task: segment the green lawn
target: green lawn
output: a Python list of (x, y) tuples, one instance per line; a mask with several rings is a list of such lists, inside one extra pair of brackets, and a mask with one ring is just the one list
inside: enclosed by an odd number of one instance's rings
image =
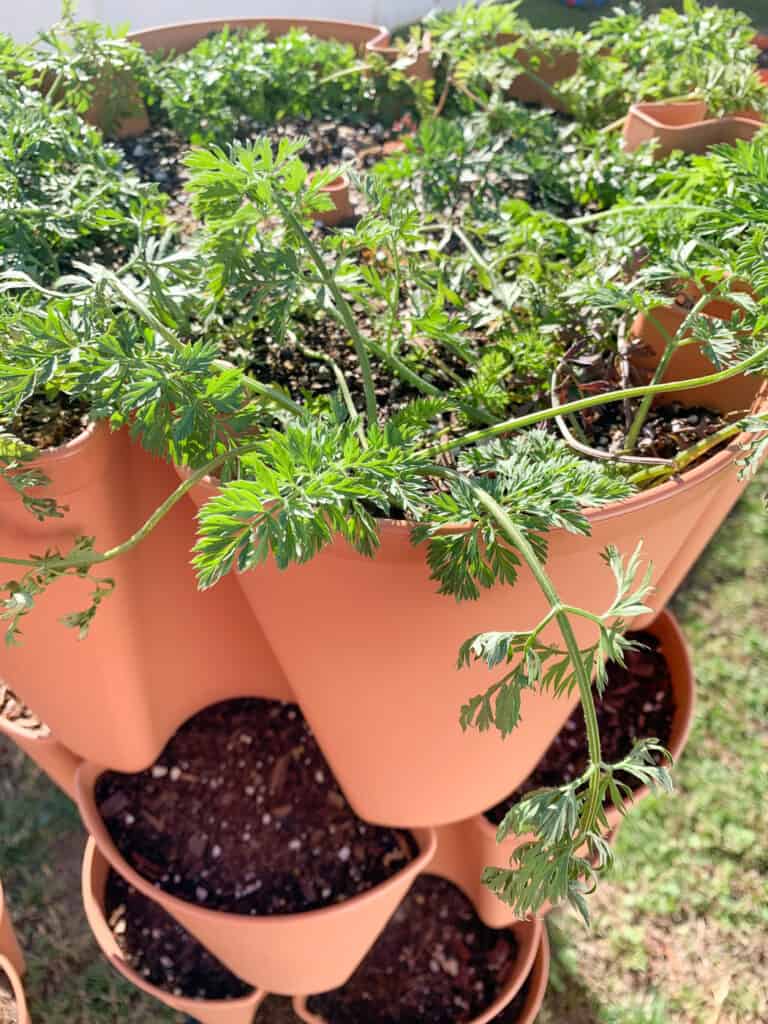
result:
[[(768, 1019), (768, 799), (768, 682), (768, 517), (762, 505), (767, 473), (748, 492), (674, 602), (693, 649), (700, 694), (694, 731), (677, 773), (678, 791), (673, 797), (650, 798), (624, 822), (617, 849), (621, 864), (593, 902), (594, 927), (590, 934), (570, 915), (560, 911), (549, 920), (556, 956), (541, 1024), (764, 1024)], [(0, 739), (0, 874), (7, 886), (29, 961), (28, 987), (35, 1021), (45, 1024), (154, 1024), (175, 1019), (126, 985), (101, 961), (80, 908), (78, 871), (84, 837), (72, 806), (28, 763)], [(258, 1018), (264, 1024), (287, 1024), (295, 1019), (284, 1002), (274, 1001)]]

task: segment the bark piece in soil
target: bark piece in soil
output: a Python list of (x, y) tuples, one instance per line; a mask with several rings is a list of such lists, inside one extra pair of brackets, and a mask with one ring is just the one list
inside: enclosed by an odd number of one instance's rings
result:
[[(608, 681), (602, 698), (596, 696), (596, 707), (604, 761), (608, 763), (619, 761), (629, 753), (637, 740), (654, 736), (665, 746), (669, 741), (676, 707), (668, 666), (658, 639), (649, 633), (637, 632), (628, 635), (645, 647), (638, 650), (626, 652), (626, 668), (610, 661), (607, 667)], [(577, 778), (585, 770), (588, 760), (588, 746), (583, 715), (578, 705), (553, 741), (531, 775), (515, 791), (484, 815), (497, 826), (513, 806), (534, 789), (558, 786)], [(634, 790), (642, 784), (634, 776), (624, 775), (620, 779)]]
[(62, 392), (52, 398), (40, 395), (34, 395), (23, 405), (10, 425), (11, 432), (22, 441), (41, 450), (54, 448), (78, 437), (88, 425), (88, 408), (80, 399), (72, 398)]
[(0, 717), (5, 719), (17, 727), (25, 731), (42, 737), (50, 735), (50, 730), (30, 709), (23, 704), (10, 688), (0, 681)]
[(16, 1002), (11, 989), (10, 982), (0, 967), (0, 1024), (18, 1024), (18, 1014)]
[(337, 784), (303, 716), (295, 705), (259, 699), (242, 699), (214, 705), (191, 719), (176, 733), (152, 768), (137, 774), (106, 772), (96, 783), (96, 802), (113, 840), (127, 860), (141, 875), (166, 892), (207, 908), (251, 915), (289, 914), (329, 906), (365, 892), (399, 872), (416, 854), (417, 846), (409, 832), (368, 825), (354, 814)]
[(107, 881), (105, 905), (109, 925), (129, 965), (150, 983), (169, 993), (179, 996), (212, 1000), (227, 1000), (245, 997), (253, 990), (228, 970), (179, 924), (159, 906), (137, 891), (115, 872), (110, 870)]
[(435, 876), (425, 875), (418, 878), (368, 955), (349, 981), (341, 988), (309, 998), (308, 1007), (331, 1024), (439, 1024), (461, 1024), (474, 1018), (497, 998), (515, 964), (518, 948), (512, 931), (491, 929), (480, 921), (470, 901), (451, 883)]

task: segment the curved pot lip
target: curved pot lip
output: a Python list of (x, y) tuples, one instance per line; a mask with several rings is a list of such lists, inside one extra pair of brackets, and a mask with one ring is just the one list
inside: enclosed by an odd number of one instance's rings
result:
[[(74, 478), (78, 478), (79, 472), (73, 465), (76, 459), (81, 458), (93, 447), (103, 453), (110, 436), (108, 424), (102, 420), (91, 420), (79, 435), (61, 445), (40, 450), (31, 462), (32, 467), (40, 470), (47, 475), (60, 471), (71, 472)], [(57, 497), (62, 498), (80, 489), (82, 485), (70, 478), (63, 481), (59, 484), (54, 481), (53, 488)], [(0, 504), (19, 503), (18, 494), (9, 486), (5, 485), (0, 490)], [(50, 484), (38, 489), (44, 494), (50, 490)], [(30, 522), (37, 522), (30, 514)]]
[[(690, 100), (676, 101), (642, 102), (631, 105), (627, 117), (635, 117), (654, 127), (658, 127), (669, 133), (684, 133), (692, 129), (719, 123), (725, 123), (734, 122), (762, 126), (763, 122), (755, 118), (736, 113), (725, 115), (719, 118), (713, 117), (707, 117), (707, 106), (704, 101)], [(685, 124), (672, 124), (654, 117), (654, 112), (669, 108), (685, 108), (700, 111), (702, 116), (696, 120)]]
[(167, 1005), (192, 1016), (203, 1008), (251, 1009), (255, 1011), (268, 994), (257, 986), (246, 996), (229, 1000), (205, 1000), (193, 997), (177, 996), (152, 984), (145, 979), (127, 963), (115, 940), (110, 941), (111, 934), (103, 907), (103, 900), (98, 897), (95, 891), (94, 872), (100, 861), (104, 862), (105, 869), (111, 867), (93, 838), (89, 836), (84, 853), (81, 874), (83, 905), (93, 935), (103, 954), (110, 964), (135, 986)]
[(20, 1024), (29, 1024), (29, 1016), (23, 987), (18, 973), (7, 957), (0, 953), (0, 974), (4, 973), (8, 980), (16, 1003), (16, 1007)]
[[(667, 609), (663, 609), (645, 631), (660, 635), (661, 642), (670, 646), (670, 663), (679, 662), (679, 670), (671, 674), (672, 689), (677, 699), (677, 706), (673, 718), (668, 748), (676, 763), (686, 744), (692, 724), (696, 705), (696, 681), (689, 645), (675, 616)], [(486, 839), (496, 841), (497, 827), (481, 813), (470, 820)], [(606, 811), (609, 828), (614, 829), (626, 816), (612, 805)], [(647, 796), (651, 791), (644, 785), (635, 790), (629, 809)], [(510, 836), (506, 842), (512, 844), (516, 843), (520, 837)]]
[(176, 916), (181, 913), (187, 918), (192, 917), (211, 923), (215, 921), (245, 927), (270, 928), (327, 917), (347, 915), (375, 901), (383, 891), (410, 880), (425, 871), (436, 853), (437, 839), (435, 828), (418, 828), (403, 830), (411, 833), (419, 846), (419, 852), (414, 859), (394, 875), (365, 892), (333, 905), (308, 911), (288, 914), (252, 916), (202, 907), (165, 892), (141, 876), (125, 859), (115, 845), (99, 813), (94, 796), (94, 790), (97, 779), (110, 769), (84, 761), (77, 770), (75, 781), (76, 798), (79, 810), (88, 831), (97, 843), (100, 852), (117, 872), (135, 888)]
[[(740, 443), (746, 435), (742, 433), (736, 436), (731, 444), (699, 465), (685, 471), (680, 475), (646, 491), (641, 491), (626, 498), (613, 501), (603, 508), (590, 508), (583, 510), (590, 523), (600, 523), (633, 512), (652, 507), (665, 501), (675, 495), (692, 490), (733, 465), (735, 457), (740, 450)], [(417, 524), (408, 521), (379, 518), (377, 522), (382, 536), (386, 538), (404, 538)], [(220, 486), (219, 481), (212, 477), (205, 477), (191, 489), (206, 493), (206, 500), (214, 495)], [(441, 534), (469, 531), (470, 527), (467, 523), (445, 524), (437, 531)], [(187, 479), (191, 471), (184, 467), (176, 466), (177, 472), (182, 480)], [(349, 556), (357, 554), (350, 547)], [(764, 400), (760, 405), (764, 407), (768, 403)], [(336, 548), (336, 555), (342, 553)]]
[[(531, 974), (540, 969), (541, 973), (536, 979), (529, 992), (525, 1008), (530, 1011), (535, 1005), (534, 999), (545, 990), (548, 976), (549, 952), (546, 930), (542, 918), (534, 918), (530, 920), (516, 922), (508, 927), (494, 930), (499, 931), (514, 931), (522, 954), (515, 963), (513, 972), (511, 977), (491, 1004), (479, 1015), (471, 1019), (467, 1024), (487, 1024), (500, 1014), (515, 997)], [(329, 1024), (328, 1020), (309, 1011), (307, 1004), (312, 995), (307, 996), (295, 996), (293, 1000), (293, 1009), (297, 1016), (307, 1024)], [(530, 932), (521, 943), (519, 936), (520, 931)], [(523, 1024), (533, 1021), (533, 1017), (522, 1017)]]
[(365, 30), (372, 38), (365, 40), (366, 49), (371, 49), (389, 44), (390, 32), (385, 26), (371, 23), (361, 23), (344, 19), (332, 19), (292, 17), (241, 17), (223, 18), (195, 19), (161, 24), (128, 33), (127, 39), (142, 45), (145, 39), (157, 33), (182, 29), (200, 29), (201, 39), (210, 32), (229, 27), (237, 29), (255, 27), (261, 24), (270, 25), (279, 25), (287, 31), (296, 26), (303, 27), (340, 26), (346, 29), (356, 29)]

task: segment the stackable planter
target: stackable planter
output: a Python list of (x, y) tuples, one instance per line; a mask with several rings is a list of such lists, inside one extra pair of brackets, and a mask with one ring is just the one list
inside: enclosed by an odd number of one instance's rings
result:
[[(75, 754), (119, 770), (134, 771), (148, 767), (180, 724), (206, 705), (232, 697), (249, 695), (280, 699), (290, 697), (286, 683), (262, 633), (232, 579), (208, 594), (199, 593), (189, 561), (195, 533), (195, 508), (186, 496), (147, 538), (127, 555), (98, 568), (94, 575), (114, 578), (117, 588), (101, 605), (86, 640), (60, 622), (64, 615), (89, 607), (91, 589), (88, 580), (69, 577), (56, 581), (36, 602), (35, 610), (24, 620), (21, 644), (0, 651), (0, 676), (49, 726), (54, 736)], [(111, 434), (104, 424), (92, 426), (70, 444), (42, 453), (35, 464), (52, 479), (51, 493), (70, 508), (63, 518), (37, 522), (10, 487), (0, 483), (0, 551), (6, 556), (23, 558), (50, 549), (69, 550), (76, 536), (93, 535), (101, 551), (127, 539), (179, 484), (174, 468), (150, 456), (123, 431)]]
[[(227, 28), (241, 32), (265, 25), (270, 38), (276, 38), (294, 28), (299, 28), (320, 39), (333, 40), (354, 45), (360, 53), (378, 54), (391, 61), (399, 60), (401, 52), (392, 45), (389, 31), (382, 26), (338, 20), (303, 18), (239, 18), (235, 17), (176, 23), (129, 33), (127, 39), (140, 45), (149, 53), (164, 51), (171, 53), (185, 53), (203, 38)], [(420, 51), (403, 71), (413, 78), (427, 80), (433, 77), (430, 39), (425, 35)], [(129, 137), (146, 131), (150, 124), (145, 110), (138, 110), (115, 127), (118, 137)], [(97, 98), (86, 116), (91, 123), (100, 124), (104, 104), (97, 91)], [(126, 87), (130, 96), (137, 90), (132, 82)]]
[[(484, 691), (500, 674), (479, 666), (457, 671), (456, 658), (461, 643), (475, 633), (496, 629), (530, 630), (548, 611), (545, 600), (529, 571), (522, 566), (517, 584), (483, 591), (478, 601), (459, 603), (438, 593), (426, 562), (424, 546), (413, 547), (406, 523), (383, 521), (380, 550), (369, 560), (339, 540), (306, 564), (279, 571), (272, 560), (237, 577), (347, 798), (360, 816), (376, 823), (401, 827), (440, 825), (468, 818), (500, 801), (527, 777), (566, 720), (578, 698), (523, 692), (521, 722), (505, 742), (494, 732), (460, 731), (458, 710), (470, 694)], [(600, 614), (611, 606), (616, 581), (599, 556), (611, 544), (627, 557), (642, 539), (644, 560), (653, 564), (656, 590), (647, 600), (653, 611), (628, 625), (644, 629), (668, 601), (743, 489), (735, 463), (739, 450), (738, 441), (673, 480), (587, 515), (593, 531), (588, 538), (558, 530), (549, 534), (548, 570), (563, 601)], [(707, 404), (722, 411), (749, 408), (755, 401), (761, 378), (752, 375), (706, 389)], [(672, 366), (672, 375), (712, 371), (712, 365), (690, 346)], [(582, 618), (572, 621), (578, 643), (584, 647), (595, 641), (595, 625)], [(653, 350), (650, 363), (658, 356), (658, 333), (640, 321), (634, 327)], [(664, 398), (694, 405), (704, 393), (682, 391)], [(213, 496), (217, 488), (210, 482), (191, 492), (199, 504)], [(301, 643), (296, 643), (296, 602), (309, 611), (301, 620)], [(544, 636), (557, 637), (554, 624)]]
[(9, 983), (16, 1005), (19, 1024), (30, 1024), (30, 1020), (21, 979), (25, 969), (24, 959), (15, 934), (11, 920), (5, 905), (2, 883), (0, 883), (0, 979), (4, 975)]
[[(768, 33), (758, 33), (754, 38), (754, 43), (758, 50), (765, 52), (768, 51)], [(757, 68), (757, 74), (761, 81), (768, 86), (768, 68)]]
[(105, 906), (105, 892), (110, 866), (98, 849), (93, 839), (89, 839), (86, 847), (82, 870), (82, 888), (85, 913), (94, 936), (102, 952), (111, 965), (132, 984), (179, 1013), (185, 1014), (204, 1024), (252, 1024), (256, 1011), (266, 996), (265, 992), (258, 990), (243, 998), (230, 1000), (207, 1000), (176, 996), (149, 983), (128, 964), (108, 924)]
[(75, 774), (82, 760), (51, 735), (23, 728), (0, 715), (0, 733), (10, 739), (45, 772), (67, 796), (74, 799), (74, 788)]
[(322, 192), (329, 196), (333, 203), (333, 209), (313, 213), (313, 219), (327, 226), (332, 227), (342, 224), (354, 216), (354, 208), (351, 201), (349, 182), (346, 175), (341, 174), (322, 188)]
[(718, 118), (707, 117), (707, 104), (703, 101), (693, 101), (637, 103), (631, 106), (624, 123), (623, 136), (624, 148), (631, 153), (647, 142), (655, 141), (655, 157), (663, 157), (675, 150), (698, 154), (704, 153), (709, 147), (721, 143), (733, 143), (739, 139), (749, 141), (764, 124), (757, 114), (736, 114)]
[[(530, 68), (531, 73), (523, 73), (514, 80), (508, 91), (508, 96), (520, 102), (533, 104), (561, 111), (567, 111), (566, 105), (549, 90), (546, 86), (555, 86), (559, 82), (576, 74), (579, 67), (580, 55), (574, 51), (564, 51), (560, 53), (541, 55), (523, 48), (515, 54), (517, 60), (525, 67)], [(509, 34), (500, 34), (497, 38), (498, 45), (506, 45), (514, 42), (517, 37)]]
[[(438, 828), (437, 854), (430, 870), (442, 875), (454, 882), (473, 902), (481, 919), (488, 925), (495, 928), (505, 927), (515, 920), (513, 911), (481, 883), (483, 868), (490, 866), (506, 868), (515, 849), (530, 836), (511, 836), (501, 844), (496, 841), (497, 827), (482, 814), (462, 822)], [(674, 616), (664, 610), (648, 629), (660, 642), (660, 648), (667, 660), (676, 707), (668, 747), (676, 763), (684, 748), (692, 723), (695, 701), (695, 677), (686, 640)], [(612, 843), (623, 819), (621, 812), (612, 804), (606, 811)], [(634, 792), (632, 804), (637, 804), (650, 794), (648, 788), (643, 786)], [(541, 913), (546, 913), (551, 907), (544, 907)]]
[(274, 993), (288, 995), (328, 990), (342, 985), (350, 976), (373, 944), (418, 874), (422, 873), (434, 857), (436, 841), (433, 829), (415, 830), (414, 836), (419, 848), (419, 854), (398, 873), (365, 893), (326, 908), (299, 913), (254, 917), (208, 909), (164, 893), (136, 872), (116, 848), (100, 815), (94, 796), (95, 785), (104, 768), (84, 763), (77, 774), (77, 800), (84, 822), (104, 857), (130, 885), (159, 904), (230, 970), (248, 983)]
[[(547, 930), (537, 921), (532, 923), (535, 929), (529, 933), (531, 922), (513, 927), (521, 949), (525, 950), (526, 967), (524, 971), (517, 965), (504, 990), (485, 1012), (471, 1019), (467, 1024), (492, 1024), (513, 1000), (526, 980), (530, 978), (528, 993), (515, 1024), (533, 1024), (542, 1006), (548, 982), (550, 962), (550, 951)], [(296, 997), (293, 1002), (294, 1011), (301, 1021), (311, 1024), (334, 1024), (334, 1022), (311, 1012), (307, 1005), (307, 997)], [(528, 951), (532, 938), (535, 942), (533, 966), (530, 966)]]

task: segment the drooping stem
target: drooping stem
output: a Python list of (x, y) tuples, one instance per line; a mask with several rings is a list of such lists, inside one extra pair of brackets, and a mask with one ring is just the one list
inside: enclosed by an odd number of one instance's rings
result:
[(759, 366), (768, 359), (768, 344), (746, 359), (726, 369), (700, 377), (651, 385), (646, 385), (590, 396), (557, 406), (539, 410), (525, 415), (509, 419), (426, 448), (418, 453), (432, 457), (471, 444), (480, 443), (489, 439), (548, 420), (612, 402), (687, 390), (723, 382)]
[(250, 444), (222, 453), (209, 461), (205, 465), (194, 471), (159, 505), (138, 530), (124, 541), (103, 552), (87, 551), (77, 554), (39, 559), (17, 559), (0, 556), (0, 563), (33, 568), (44, 563), (47, 567), (59, 570), (70, 568), (85, 568), (110, 561), (130, 551), (144, 540), (150, 534), (181, 499), (195, 486), (230, 459), (237, 458), (257, 450), (258, 445)]
[(322, 255), (305, 229), (300, 219), (276, 194), (275, 201), (282, 215), (294, 234), (301, 242), (313, 262), (324, 285), (333, 297), (336, 313), (353, 342), (360, 367), (365, 398), (366, 412), (369, 426), (375, 425), (379, 417), (372, 371), (368, 351), (368, 343), (359, 329), (354, 314), (331, 272), (325, 262)]
[(502, 505), (485, 490), (466, 477), (445, 467), (430, 467), (430, 474), (459, 481), (471, 490), (477, 500), (495, 520), (510, 542), (523, 558), (548, 602), (563, 638), (576, 677), (587, 736), (590, 767), (588, 797), (580, 823), (582, 834), (591, 831), (599, 819), (601, 803), (600, 786), (600, 769), (602, 761), (601, 743), (596, 709), (590, 676), (586, 669), (566, 608), (560, 600), (553, 584), (539, 558), (524, 532), (517, 527)]
[(564, 223), (572, 227), (585, 225), (601, 221), (614, 216), (623, 216), (627, 214), (657, 210), (675, 210), (696, 211), (702, 213), (719, 213), (720, 211), (715, 208), (694, 204), (681, 203), (677, 201), (668, 201), (660, 200), (654, 202), (625, 204), (616, 206), (606, 210), (574, 218), (564, 219)]
[[(184, 344), (152, 311), (146, 303), (133, 291), (125, 286), (116, 274), (105, 270), (101, 276), (121, 298), (127, 306), (135, 312), (173, 348), (177, 350), (183, 350)], [(305, 416), (305, 410), (288, 396), (278, 389), (271, 387), (243, 373), (242, 378), (243, 384), (247, 389), (276, 404), (297, 416)], [(211, 363), (219, 372), (233, 369), (233, 364), (224, 359), (216, 359)]]
[[(700, 296), (673, 336), (669, 333), (652, 313), (647, 314), (653, 323), (665, 338), (666, 344), (652, 377), (650, 385), (657, 385), (662, 381), (671, 360), (678, 348), (688, 326), (691, 321), (701, 310), (707, 304), (717, 297), (718, 289)], [(633, 420), (625, 439), (625, 449), (628, 453), (633, 451), (646, 420), (653, 400), (653, 394), (647, 394), (643, 398)]]

